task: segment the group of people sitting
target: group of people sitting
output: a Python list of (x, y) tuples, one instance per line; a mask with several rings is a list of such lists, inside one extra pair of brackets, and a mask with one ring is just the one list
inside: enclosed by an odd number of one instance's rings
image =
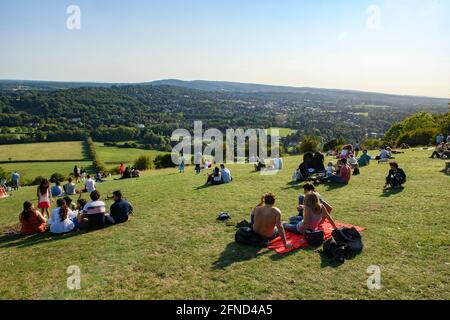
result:
[(278, 156), (271, 160), (265, 160), (267, 159), (252, 156), (249, 159), (250, 162), (256, 162), (254, 165), (255, 171), (259, 172), (263, 170), (282, 170), (284, 165), (284, 162), (282, 158), (278, 157)]
[(270, 193), (264, 194), (256, 207), (252, 210), (250, 226), (253, 232), (262, 240), (270, 241), (280, 236), (286, 248), (293, 247), (287, 241), (285, 230), (300, 234), (302, 234), (308, 230), (314, 231), (317, 230), (324, 220), (328, 220), (334, 228), (337, 228), (335, 223), (330, 214), (333, 208), (325, 201), (321, 197), (315, 190), (315, 187), (309, 183), (304, 184), (304, 195), (299, 196), (298, 215), (289, 219), (289, 222), (283, 223), (281, 217), (281, 210), (275, 206), (276, 198), (274, 194)]
[[(26, 201), (23, 205), (23, 211), (19, 214), (19, 219), (21, 226), (20, 233), (24, 235), (31, 235), (46, 232), (47, 230), (54, 234), (62, 234), (80, 230), (95, 230), (103, 227), (108, 224), (119, 224), (128, 221), (129, 217), (133, 212), (133, 208), (129, 202), (124, 200), (120, 191), (115, 191), (113, 194), (114, 203), (111, 205), (109, 214), (106, 211), (106, 206), (104, 202), (100, 200), (100, 193), (96, 190), (90, 193), (90, 203), (83, 199), (79, 198), (76, 206), (72, 203), (72, 199), (67, 196), (56, 200), (57, 207), (49, 213), (51, 199), (44, 203), (39, 201), (38, 208), (43, 209), (42, 213), (35, 207), (32, 202)], [(40, 201), (48, 199), (40, 199)]]
[(125, 168), (122, 163), (119, 170), (120, 172), (120, 178), (114, 179), (115, 180), (119, 180), (135, 178), (139, 178), (140, 176), (140, 172), (137, 168), (133, 167), (127, 167)]
[(232, 182), (233, 178), (231, 172), (228, 168), (226, 168), (224, 164), (220, 164), (220, 169), (216, 166), (211, 174), (207, 174), (207, 180), (205, 184), (206, 185), (215, 185), (224, 184)]
[(69, 196), (84, 193), (89, 193), (96, 190), (96, 182), (98, 182), (97, 177), (94, 181), (90, 175), (87, 175), (87, 178), (84, 183), (84, 187), (80, 189), (77, 189), (72, 177), (68, 177), (67, 183), (62, 186), (60, 181), (56, 181), (52, 187), (50, 187), (50, 183), (48, 179), (43, 179), (37, 189), (37, 193), (38, 199), (42, 200), (42, 202), (47, 202), (47, 199), (51, 199), (52, 197), (56, 197)]
[(443, 141), (437, 145), (430, 158), (446, 159), (450, 159), (450, 142), (445, 142)]
[(353, 156), (352, 154), (346, 154), (346, 156), (339, 156), (336, 164), (334, 166), (333, 162), (329, 162), (326, 169), (324, 166), (324, 155), (319, 152), (314, 153), (306, 153), (303, 158), (303, 161), (293, 175), (293, 180), (297, 182), (303, 181), (312, 180), (318, 183), (321, 182), (327, 182), (339, 184), (348, 184), (352, 175), (352, 171), (358, 167), (358, 162), (356, 159), (352, 162)]

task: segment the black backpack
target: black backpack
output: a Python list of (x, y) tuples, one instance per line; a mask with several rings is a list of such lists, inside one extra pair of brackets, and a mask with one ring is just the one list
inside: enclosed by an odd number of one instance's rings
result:
[(255, 233), (250, 227), (242, 227), (237, 230), (237, 231), (235, 235), (235, 241), (240, 244), (255, 246), (260, 247), (267, 247), (269, 243), (269, 241)]
[(321, 253), (336, 262), (344, 263), (345, 259), (350, 259), (354, 257), (358, 254), (363, 250), (363, 246), (361, 234), (354, 228), (343, 228), (339, 229), (335, 229), (332, 233), (332, 238), (328, 239), (323, 245), (323, 249)]
[(309, 229), (304, 232), (304, 236), (306, 240), (308, 243), (309, 244), (313, 246), (321, 246), (324, 241), (324, 232), (319, 230), (320, 231), (314, 231)]

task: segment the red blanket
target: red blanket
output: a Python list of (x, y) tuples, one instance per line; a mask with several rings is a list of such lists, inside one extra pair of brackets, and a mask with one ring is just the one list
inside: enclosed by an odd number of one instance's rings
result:
[[(285, 248), (285, 247), (280, 237), (278, 237), (270, 242), (268, 248), (276, 251), (277, 253), (282, 254), (287, 253), (300, 248), (308, 246), (308, 244), (303, 235), (296, 234), (292, 232), (286, 231), (286, 235), (288, 243), (292, 244), (293, 248), (289, 249)], [(324, 239), (326, 240), (332, 237), (331, 233), (332, 233), (333, 229), (331, 225), (327, 220), (320, 225), (318, 229), (324, 231)], [(342, 228), (346, 227), (349, 228), (354, 227), (360, 232), (366, 229), (365, 228), (341, 223), (336, 223), (338, 228)]]

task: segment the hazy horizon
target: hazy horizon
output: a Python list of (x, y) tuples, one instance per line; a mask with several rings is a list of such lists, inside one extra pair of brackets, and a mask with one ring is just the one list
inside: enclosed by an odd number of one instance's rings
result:
[[(25, 0), (5, 0), (0, 3), (0, 35), (2, 39), (0, 66), (0, 79), (12, 80), (117, 83), (139, 83), (165, 79), (220, 81), (299, 87), (351, 90), (401, 95), (423, 96), (449, 99), (450, 92), (450, 1), (432, 0), (354, 0), (340, 1), (272, 0), (256, 1), (156, 0), (152, 1), (134, 0), (125, 2), (100, 0), (96, 1), (80, 0), (68, 1), (42, 0), (30, 2)], [(80, 9), (79, 28), (69, 29), (66, 22), (77, 12), (66, 9), (75, 4)]]

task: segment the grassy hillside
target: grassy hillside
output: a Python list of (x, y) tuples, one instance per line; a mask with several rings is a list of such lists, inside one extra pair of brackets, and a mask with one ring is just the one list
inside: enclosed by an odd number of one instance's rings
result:
[[(0, 297), (4, 299), (13, 298), (51, 299), (56, 298), (81, 299), (282, 299), (450, 299), (448, 271), (449, 230), (448, 225), (449, 177), (439, 172), (444, 166), (443, 161), (428, 159), (430, 152), (411, 150), (397, 159), (410, 177), (404, 191), (391, 194), (383, 194), (382, 189), (388, 165), (375, 163), (361, 170), (361, 175), (353, 178), (349, 186), (341, 187), (320, 186), (318, 190), (335, 208), (333, 214), (336, 220), (366, 227), (364, 234), (365, 249), (362, 254), (338, 267), (332, 267), (313, 250), (302, 250), (283, 256), (267, 250), (240, 246), (234, 243), (234, 224), (247, 217), (263, 192), (272, 191), (277, 195), (277, 204), (286, 220), (295, 213), (296, 200), (302, 186), (289, 184), (292, 172), (299, 162), (299, 157), (286, 158), (284, 171), (275, 176), (264, 176), (253, 172), (250, 165), (230, 166), (235, 178), (233, 184), (203, 188), (205, 175), (194, 176), (192, 167), (182, 176), (173, 169), (146, 172), (139, 180), (111, 181), (100, 185), (99, 189), (104, 196), (119, 188), (134, 205), (136, 214), (129, 223), (90, 233), (75, 233), (63, 236), (40, 235), (28, 237), (0, 236)], [(8, 199), (0, 200), (0, 225), (4, 228), (15, 224), (23, 200), (34, 200), (35, 187), (21, 189)], [(66, 288), (67, 268), (71, 265), (77, 265), (82, 269), (81, 291), (71, 291)], [(382, 290), (368, 291), (366, 268), (377, 264), (381, 269)], [(221, 210), (232, 214), (232, 221), (227, 224), (218, 222), (214, 219)]]
[(73, 160), (84, 159), (85, 157), (83, 153), (83, 142), (47, 142), (43, 143), (18, 144), (12, 145), (0, 145), (0, 161), (10, 161), (37, 160)]

